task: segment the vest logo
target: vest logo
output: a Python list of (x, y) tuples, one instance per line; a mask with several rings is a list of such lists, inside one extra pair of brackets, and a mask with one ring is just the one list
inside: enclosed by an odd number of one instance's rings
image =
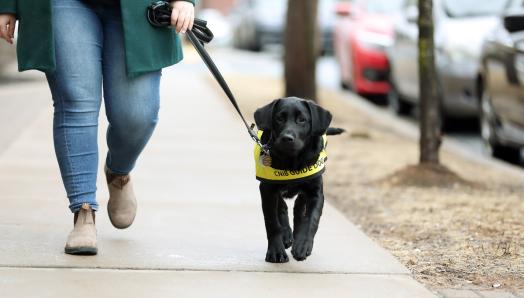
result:
[[(276, 169), (271, 167), (271, 164), (267, 162), (271, 158), (263, 153), (260, 147), (256, 143), (254, 152), (256, 171), (256, 178), (261, 181), (286, 183), (292, 181), (299, 181), (314, 177), (322, 174), (325, 169), (325, 165), (327, 161), (327, 154), (326, 150), (327, 142), (327, 136), (323, 135), (324, 147), (315, 163), (299, 170)], [(258, 134), (260, 138), (262, 134), (260, 130)]]
[(327, 158), (323, 158), (318, 160), (315, 164), (304, 168), (300, 170), (280, 170), (274, 169), (274, 176), (279, 177), (285, 177), (294, 176), (302, 174), (307, 174), (308, 172), (312, 172), (320, 168), (323, 168), (325, 164)]

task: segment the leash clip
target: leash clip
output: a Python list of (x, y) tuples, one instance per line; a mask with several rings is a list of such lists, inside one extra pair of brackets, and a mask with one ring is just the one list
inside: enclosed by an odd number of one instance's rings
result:
[(249, 132), (253, 141), (259, 146), (264, 154), (269, 155), (270, 155), (270, 149), (269, 145), (265, 144), (265, 145), (261, 143), (260, 139), (258, 137), (254, 132), (255, 131), (251, 130)]
[(255, 125), (253, 122), (249, 128), (249, 133), (252, 139), (261, 149), (263, 153), (269, 156), (270, 154), (270, 148), (268, 144), (262, 144), (260, 139), (258, 137), (254, 130), (255, 129)]

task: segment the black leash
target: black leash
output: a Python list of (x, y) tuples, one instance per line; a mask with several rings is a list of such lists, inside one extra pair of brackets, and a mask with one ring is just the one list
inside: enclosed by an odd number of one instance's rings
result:
[[(207, 21), (198, 19), (195, 18), (192, 30), (186, 32), (188, 38), (225, 93), (236, 110), (244, 124), (250, 136), (261, 148), (264, 153), (269, 155), (269, 149), (267, 145), (263, 145), (254, 130), (254, 124), (249, 126), (242, 113), (235, 98), (223, 76), (204, 47), (204, 44), (211, 42), (214, 37), (213, 33), (207, 26)], [(155, 27), (167, 27), (171, 26), (171, 7), (169, 3), (164, 1), (156, 1), (148, 7), (147, 14), (148, 21)]]

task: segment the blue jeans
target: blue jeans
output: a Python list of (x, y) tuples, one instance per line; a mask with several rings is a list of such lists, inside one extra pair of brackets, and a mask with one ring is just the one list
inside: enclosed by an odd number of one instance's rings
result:
[(99, 209), (96, 199), (96, 183), (98, 164), (98, 146), (97, 141), (98, 119), (103, 91), (106, 114), (109, 124), (107, 135), (108, 152), (105, 163), (108, 168), (118, 174), (128, 174), (134, 167), (136, 161), (152, 134), (158, 120), (159, 100), (160, 70), (131, 78), (127, 77), (126, 70), (123, 28), (119, 7), (89, 6), (78, 0), (53, 0), (53, 25), (56, 53), (56, 72), (46, 74), (54, 102), (54, 115), (53, 130), (55, 150), (62, 178), (70, 203), (69, 207), (72, 212), (77, 212), (83, 203), (88, 203), (95, 210)]

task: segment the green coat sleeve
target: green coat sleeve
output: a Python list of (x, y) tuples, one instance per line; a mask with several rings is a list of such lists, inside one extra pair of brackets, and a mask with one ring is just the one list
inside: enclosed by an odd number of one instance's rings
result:
[(7, 13), (16, 14), (17, 10), (17, 0), (0, 0), (0, 13)]

